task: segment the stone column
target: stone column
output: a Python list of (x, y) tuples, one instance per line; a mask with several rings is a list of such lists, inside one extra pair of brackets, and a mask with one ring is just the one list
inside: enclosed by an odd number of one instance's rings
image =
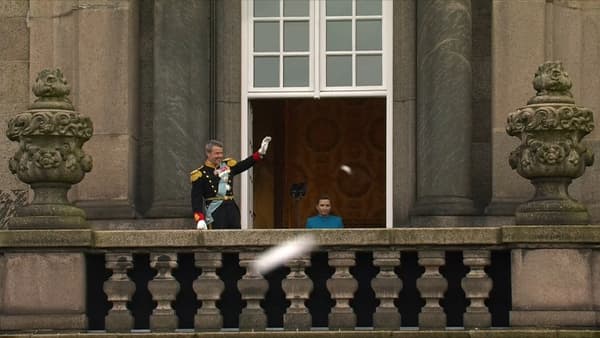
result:
[(176, 253), (165, 253), (161, 254), (153, 253), (150, 258), (150, 264), (152, 268), (157, 270), (157, 275), (148, 284), (148, 289), (152, 295), (152, 299), (157, 302), (157, 306), (153, 311), (150, 317), (150, 329), (153, 331), (174, 331), (178, 325), (178, 319), (174, 310), (171, 304), (175, 300), (180, 288), (179, 283), (171, 274), (172, 270), (178, 267)]
[(425, 272), (417, 281), (417, 288), (421, 294), (426, 303), (418, 317), (419, 325), (419, 329), (444, 329), (446, 326), (446, 315), (439, 302), (443, 298), (444, 294), (447, 289), (447, 282), (438, 269), (445, 264), (445, 251), (419, 251), (418, 256), (418, 263), (425, 268)]
[(464, 265), (470, 268), (469, 273), (461, 280), (461, 286), (465, 292), (466, 298), (470, 300), (470, 304), (467, 308), (463, 316), (463, 320), (465, 329), (482, 328), (487, 328), (491, 327), (491, 315), (487, 307), (483, 302), (487, 299), (492, 288), (492, 280), (483, 269), (490, 264), (490, 251), (484, 250), (465, 250), (463, 253), (463, 261)]
[(146, 165), (152, 170), (152, 199), (146, 217), (191, 217), (189, 172), (203, 164), (204, 158), (203, 146), (209, 137), (209, 64), (210, 20), (209, 1), (187, 0), (176, 1), (164, 0), (154, 0), (154, 27), (153, 46), (154, 76), (153, 89), (154, 93), (153, 114), (153, 152), (151, 162)]
[(112, 271), (112, 275), (108, 280), (104, 282), (103, 289), (107, 296), (109, 302), (112, 302), (112, 307), (109, 311), (105, 319), (105, 324), (107, 332), (127, 332), (134, 328), (134, 320), (130, 311), (128, 310), (127, 305), (135, 291), (135, 284), (127, 275), (127, 271), (133, 268), (133, 258), (131, 253), (106, 253), (106, 268)]
[(424, 0), (417, 2), (417, 84), (417, 203), (413, 211), (417, 215), (471, 215), (476, 212), (471, 197), (471, 101), (472, 97), (471, 42), (471, 0)]
[(486, 215), (514, 216), (517, 205), (533, 197), (533, 187), (523, 179), (515, 175), (508, 163), (508, 157), (512, 150), (518, 146), (518, 141), (506, 136), (506, 117), (513, 107), (519, 107), (531, 97), (531, 71), (544, 61), (545, 55), (545, 32), (546, 28), (545, 15), (546, 0), (513, 1), (493, 0), (492, 17), (492, 120), (492, 134), (491, 138), (492, 146), (492, 195), (491, 202), (486, 209)]
[(415, 143), (416, 137), (416, 61), (416, 0), (404, 0), (393, 2), (393, 60), (393, 98), (394, 102), (393, 111), (393, 167), (393, 200), (394, 226), (410, 223), (410, 213), (415, 202), (416, 190), (416, 147)]
[(44, 330), (72, 330), (79, 331), (87, 329), (86, 304), (86, 285), (85, 258), (82, 253), (35, 253), (19, 252), (17, 253), (6, 253), (3, 258), (5, 271), (2, 275), (0, 294), (2, 307), (0, 314), (0, 332), (19, 330), (33, 331)]
[(335, 302), (335, 306), (332, 308), (328, 318), (330, 329), (353, 330), (356, 325), (356, 316), (349, 304), (358, 288), (358, 283), (349, 271), (350, 267), (355, 266), (355, 253), (352, 251), (333, 251), (329, 253), (329, 265), (335, 269), (335, 271), (331, 278), (326, 282), (327, 288)]
[(403, 286), (402, 281), (396, 274), (394, 270), (400, 263), (400, 251), (375, 251), (373, 254), (373, 264), (381, 269), (376, 277), (370, 282), (376, 297), (380, 300), (380, 304), (373, 315), (373, 325), (375, 329), (383, 329), (396, 330), (400, 328), (401, 322), (401, 316), (398, 310), (394, 304), (394, 301), (398, 296)]
[(290, 272), (282, 282), (282, 288), (286, 295), (286, 299), (290, 300), (290, 305), (286, 310), (284, 317), (284, 329), (289, 330), (310, 330), (312, 323), (312, 317), (305, 304), (306, 300), (309, 300), (310, 293), (313, 289), (313, 281), (305, 274), (305, 268), (310, 266), (310, 257), (306, 256), (298, 259), (294, 259), (286, 264), (290, 268)]
[(261, 307), (260, 303), (268, 290), (268, 282), (257, 272), (250, 267), (251, 263), (255, 260), (256, 252), (242, 252), (239, 256), (240, 266), (246, 269), (246, 273), (237, 283), (242, 299), (248, 303), (239, 316), (239, 330), (264, 330), (267, 325), (267, 319), (265, 311)]
[(221, 329), (223, 325), (223, 318), (219, 310), (216, 306), (216, 302), (220, 299), (221, 295), (224, 290), (224, 284), (216, 273), (216, 269), (222, 267), (222, 254), (219, 252), (197, 252), (195, 255), (195, 267), (202, 269), (202, 274), (193, 282), (193, 288), (199, 301), (202, 301), (202, 307), (198, 309), (197, 313), (194, 320), (194, 326), (196, 330), (207, 331), (217, 331)]
[(138, 82), (138, 0), (100, 0), (92, 2), (73, 0), (31, 0), (29, 17), (30, 35), (30, 82), (40, 70), (60, 68), (71, 82), (73, 103), (95, 122), (94, 136), (84, 149), (94, 158), (95, 163), (110, 163), (110, 165), (100, 165), (87, 180), (76, 186), (70, 193), (71, 199), (86, 212), (88, 218), (133, 218), (135, 214), (135, 176), (137, 140)]

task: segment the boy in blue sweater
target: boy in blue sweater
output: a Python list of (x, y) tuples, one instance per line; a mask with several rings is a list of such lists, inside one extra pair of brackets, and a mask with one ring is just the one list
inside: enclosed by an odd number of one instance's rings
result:
[(338, 216), (330, 215), (331, 209), (331, 202), (328, 196), (322, 196), (317, 203), (316, 208), (318, 215), (308, 218), (306, 224), (306, 228), (343, 228), (342, 218)]

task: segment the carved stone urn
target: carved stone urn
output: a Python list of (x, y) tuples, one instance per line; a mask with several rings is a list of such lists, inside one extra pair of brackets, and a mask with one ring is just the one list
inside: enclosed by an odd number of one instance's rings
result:
[(569, 196), (568, 187), (572, 180), (581, 176), (584, 172), (586, 166), (592, 165), (594, 158), (593, 153), (581, 143), (582, 138), (594, 129), (593, 112), (586, 108), (576, 106), (570, 91), (572, 84), (561, 63), (549, 61), (541, 65), (535, 75), (533, 85), (537, 93), (524, 106), (509, 114), (506, 129), (509, 135), (520, 138), (521, 143), (510, 155), (508, 164), (522, 176), (530, 180), (535, 188), (534, 198), (516, 208), (516, 224), (589, 224), (589, 216), (586, 207)]
[(33, 202), (17, 210), (16, 215), (8, 221), (8, 229), (40, 229), (87, 228), (85, 212), (71, 204), (67, 198), (67, 193), (71, 186), (81, 181), (86, 173), (92, 169), (92, 158), (82, 150), (82, 145), (92, 136), (93, 128), (91, 119), (75, 111), (71, 101), (67, 98), (70, 88), (61, 71), (46, 69), (39, 73), (32, 89), (37, 98), (26, 111), (20, 113), (8, 121), (7, 138), (20, 144), (16, 154), (9, 160), (9, 170), (22, 181), (30, 185), (34, 192)]

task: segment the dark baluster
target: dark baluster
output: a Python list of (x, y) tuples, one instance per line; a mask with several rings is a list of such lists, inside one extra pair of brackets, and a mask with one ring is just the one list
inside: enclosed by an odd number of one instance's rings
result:
[(375, 251), (373, 254), (374, 259), (373, 264), (381, 269), (376, 277), (371, 281), (371, 285), (380, 303), (373, 316), (373, 324), (375, 329), (399, 329), (401, 324), (401, 316), (393, 301), (398, 297), (403, 285), (401, 280), (394, 271), (395, 267), (400, 265), (400, 252), (396, 251)]
[(174, 301), (179, 290), (179, 283), (171, 274), (172, 270), (178, 266), (176, 253), (170, 253), (158, 254), (152, 253), (150, 266), (158, 271), (156, 276), (148, 284), (148, 288), (152, 296), (153, 300), (157, 302), (157, 306), (154, 310), (150, 318), (150, 329), (153, 331), (174, 331), (178, 325), (178, 319), (170, 303)]
[(239, 316), (239, 324), (240, 330), (265, 330), (267, 323), (267, 318), (265, 312), (260, 306), (260, 302), (264, 297), (268, 289), (268, 282), (264, 279), (262, 275), (255, 271), (250, 266), (255, 259), (257, 253), (251, 252), (240, 253), (240, 266), (246, 269), (246, 272), (242, 278), (237, 284), (243, 300), (246, 300), (247, 304)]
[(354, 294), (358, 288), (358, 284), (349, 271), (350, 267), (355, 265), (355, 253), (352, 251), (335, 251), (329, 253), (329, 265), (335, 268), (335, 272), (327, 282), (327, 288), (335, 302), (336, 302), (329, 315), (329, 329), (354, 329), (356, 325), (356, 316), (348, 302), (353, 298)]
[(109, 302), (112, 302), (112, 307), (109, 311), (105, 319), (106, 330), (109, 332), (128, 331), (132, 329), (134, 325), (134, 321), (130, 311), (128, 310), (127, 305), (136, 289), (135, 284), (127, 275), (127, 271), (133, 268), (133, 258), (131, 253), (106, 253), (106, 268), (112, 271), (112, 275), (108, 280), (104, 282), (103, 289), (107, 296)]
[(286, 264), (291, 270), (290, 272), (282, 282), (282, 288), (286, 294), (286, 299), (290, 300), (291, 304), (287, 309), (284, 315), (284, 328), (287, 330), (309, 330), (312, 325), (312, 318), (305, 304), (313, 288), (313, 283), (305, 272), (305, 268), (310, 266), (310, 257), (306, 256), (298, 259), (295, 259)]
[(221, 281), (216, 273), (216, 269), (222, 267), (222, 254), (218, 252), (197, 252), (195, 255), (195, 266), (202, 269), (202, 274), (193, 282), (193, 289), (197, 295), (197, 299), (202, 301), (202, 307), (198, 309), (195, 319), (195, 326), (196, 330), (211, 331), (221, 330), (223, 323), (223, 318), (216, 304), (224, 290), (224, 283)]
[(485, 266), (490, 265), (490, 252), (486, 250), (465, 250), (463, 253), (463, 263), (470, 268), (469, 273), (462, 279), (461, 284), (466, 296), (470, 301), (470, 304), (463, 316), (464, 324), (464, 328), (489, 328), (491, 325), (491, 315), (488, 309), (484, 303), (489, 296), (492, 286), (492, 280), (488, 276), (484, 270)]
[(439, 273), (439, 268), (445, 264), (445, 251), (419, 251), (419, 264), (425, 268), (425, 272), (417, 281), (417, 287), (426, 303), (419, 315), (419, 327), (422, 329), (438, 329), (446, 327), (446, 316), (443, 309), (440, 305), (440, 301), (443, 297), (444, 293), (447, 289), (447, 282), (443, 276)]

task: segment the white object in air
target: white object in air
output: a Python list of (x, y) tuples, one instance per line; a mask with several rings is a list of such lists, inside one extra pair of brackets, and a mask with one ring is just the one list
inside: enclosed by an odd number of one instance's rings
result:
[(316, 245), (316, 241), (312, 235), (302, 235), (271, 248), (257, 256), (251, 267), (255, 271), (263, 275), (292, 259), (299, 257), (311, 251)]
[(349, 175), (353, 174), (352, 173), (352, 169), (347, 165), (342, 165), (341, 164), (340, 169), (345, 172)]

